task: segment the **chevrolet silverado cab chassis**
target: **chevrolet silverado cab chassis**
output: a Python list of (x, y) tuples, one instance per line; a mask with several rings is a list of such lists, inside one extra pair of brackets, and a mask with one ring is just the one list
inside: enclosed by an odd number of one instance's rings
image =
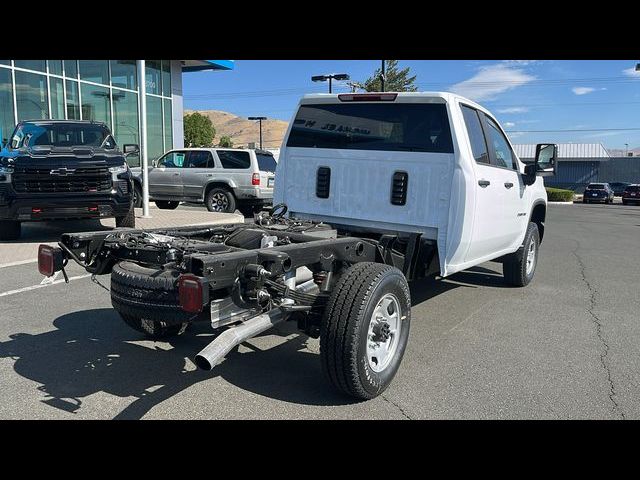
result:
[(325, 377), (336, 389), (360, 399), (371, 399), (386, 390), (399, 368), (410, 334), (411, 300), (408, 282), (428, 276), (446, 276), (489, 260), (502, 261), (506, 283), (523, 287), (533, 279), (546, 215), (546, 195), (541, 177), (555, 172), (557, 146), (550, 144), (538, 145), (535, 162), (525, 166), (516, 156), (507, 137), (489, 112), (471, 101), (449, 93), (377, 93), (304, 96), (285, 136), (276, 173), (275, 207), (254, 217), (254, 223), (64, 234), (57, 247), (39, 246), (39, 270), (49, 276), (63, 269), (70, 258), (95, 275), (111, 274), (111, 304), (130, 327), (156, 339), (182, 333), (193, 321), (207, 321), (221, 333), (194, 358), (200, 368), (211, 369), (236, 346), (282, 321), (294, 321), (302, 332), (320, 340), (320, 359)]

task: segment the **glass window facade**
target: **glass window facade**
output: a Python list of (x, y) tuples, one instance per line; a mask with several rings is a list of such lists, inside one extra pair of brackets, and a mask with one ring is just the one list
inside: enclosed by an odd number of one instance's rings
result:
[[(0, 129), (2, 138), (8, 138), (18, 121), (50, 118), (57, 119), (92, 120), (103, 122), (109, 127), (120, 146), (126, 143), (141, 144), (140, 129), (139, 80), (136, 60), (71, 60), (13, 61), (0, 61)], [(173, 105), (171, 95), (171, 62), (162, 60), (147, 61), (145, 82), (147, 86), (147, 131), (148, 157), (150, 161), (161, 157), (163, 153), (173, 148)], [(139, 164), (139, 158), (130, 155), (127, 159), (131, 166)]]
[(44, 72), (46, 71), (46, 60), (14, 60), (15, 67)]
[(28, 120), (45, 119), (49, 117), (49, 111), (47, 85), (47, 76), (15, 70), (15, 82), (16, 98), (18, 118), (22, 120)]

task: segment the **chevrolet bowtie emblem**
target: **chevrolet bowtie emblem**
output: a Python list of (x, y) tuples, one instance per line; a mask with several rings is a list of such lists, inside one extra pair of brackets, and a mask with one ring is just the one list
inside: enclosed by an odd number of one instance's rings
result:
[(59, 168), (61, 169), (54, 169), (50, 171), (50, 175), (66, 176), (69, 175), (73, 174), (75, 171), (75, 169)]

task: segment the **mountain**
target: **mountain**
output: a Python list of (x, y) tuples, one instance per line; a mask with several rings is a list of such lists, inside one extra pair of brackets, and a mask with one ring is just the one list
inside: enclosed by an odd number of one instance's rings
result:
[[(256, 121), (251, 121), (228, 112), (213, 110), (198, 110), (199, 113), (210, 118), (216, 131), (214, 142), (215, 145), (223, 135), (229, 136), (233, 143), (234, 147), (246, 147), (249, 142), (255, 142), (257, 147), (259, 143), (259, 123)], [(279, 148), (288, 126), (288, 122), (280, 120), (270, 119), (262, 120), (263, 140), (263, 148)], [(195, 110), (185, 110), (185, 114), (193, 113)]]

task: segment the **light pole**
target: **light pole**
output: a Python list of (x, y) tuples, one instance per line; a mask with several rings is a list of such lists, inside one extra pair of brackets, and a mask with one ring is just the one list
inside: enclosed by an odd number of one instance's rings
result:
[(248, 120), (257, 120), (259, 123), (259, 140), (260, 148), (262, 151), (262, 121), (267, 119), (267, 117), (261, 116), (258, 116), (254, 117), (248, 117)]
[(628, 156), (628, 143), (625, 143), (625, 157)]
[(381, 78), (380, 76), (381, 84), (381, 92), (384, 92), (385, 90), (385, 60), (382, 60), (381, 69)]
[(349, 80), (350, 76), (347, 74), (327, 74), (323, 75), (312, 76), (311, 79), (314, 82), (320, 82), (329, 81), (329, 93), (332, 93), (332, 79), (339, 80)]

